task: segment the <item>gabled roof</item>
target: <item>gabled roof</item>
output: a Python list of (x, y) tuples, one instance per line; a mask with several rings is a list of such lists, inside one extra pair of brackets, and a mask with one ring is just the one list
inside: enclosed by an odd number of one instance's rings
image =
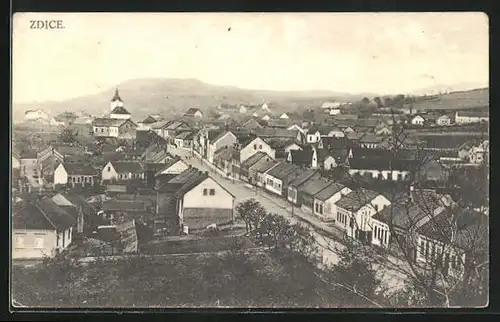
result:
[(235, 135), (230, 131), (222, 131), (222, 132), (217, 135), (217, 136), (212, 139), (214, 140), (210, 139), (210, 144), (212, 144), (216, 142), (222, 138), (229, 133), (232, 133), (230, 134)]
[(137, 130), (136, 133), (136, 142), (143, 146), (148, 146), (153, 143), (156, 142), (160, 144), (166, 144), (167, 142), (163, 137), (159, 136), (156, 132), (149, 130)]
[(305, 183), (298, 189), (300, 193), (307, 194), (313, 196), (328, 186), (332, 183), (332, 181), (322, 177), (314, 180), (310, 180)]
[(265, 138), (286, 138), (293, 139), (297, 137), (299, 131), (297, 130), (291, 130), (275, 128), (257, 128), (259, 129), (255, 129), (255, 134), (260, 137)]
[(283, 180), (288, 178), (298, 173), (303, 171), (301, 168), (293, 164), (283, 162), (272, 168), (267, 172), (266, 173), (271, 176), (278, 179)]
[(144, 124), (152, 124), (154, 123), (162, 120), (162, 117), (159, 115), (149, 115), (141, 122)]
[(88, 164), (69, 163), (65, 163), (63, 164), (62, 164), (68, 175), (96, 175), (96, 171), (95, 170), (92, 166)]
[(336, 204), (337, 206), (350, 211), (355, 212), (359, 210), (362, 207), (370, 203), (376, 197), (381, 194), (377, 192), (362, 188), (360, 188), (349, 193), (341, 198)]
[(124, 115), (128, 115), (132, 114), (130, 113), (122, 106), (118, 106), (116, 107), (112, 110), (110, 114), (118, 114)]
[(291, 150), (290, 152), (292, 160), (290, 161), (294, 164), (299, 165), (310, 165), (312, 164), (312, 160), (313, 154), (314, 152), (312, 148), (305, 148), (302, 150)]
[(132, 212), (147, 212), (147, 205), (144, 201), (140, 200), (131, 200), (115, 199), (110, 200), (103, 201), (102, 207), (105, 212), (115, 211)]
[(130, 161), (111, 161), (111, 163), (113, 167), (116, 171), (118, 173), (139, 173), (143, 171), (144, 171), (144, 169), (142, 163), (138, 162)]
[(255, 163), (252, 170), (258, 173), (263, 173), (267, 171), (278, 164), (278, 162), (270, 158), (269, 159), (265, 158), (261, 158), (257, 163)]
[(183, 114), (186, 115), (193, 116), (198, 112), (203, 113), (197, 108), (190, 108)]
[(322, 146), (323, 144), (323, 149), (329, 150), (342, 149), (347, 149), (351, 144), (348, 138), (346, 137), (322, 137), (321, 140)]
[(190, 140), (192, 140), (195, 135), (196, 134), (192, 131), (188, 131), (183, 131), (175, 135), (175, 139)]
[(127, 122), (131, 120), (123, 119), (103, 118), (96, 118), (92, 121), (92, 125), (95, 126), (100, 126), (104, 127), (109, 126), (118, 127)]
[(383, 136), (379, 136), (374, 134), (369, 133), (365, 135), (360, 139), (361, 144), (362, 143), (381, 143), (384, 139), (384, 137)]
[(382, 171), (383, 170), (408, 171), (412, 171), (416, 170), (419, 164), (419, 160), (394, 160), (379, 158), (350, 158), (349, 161), (349, 165), (351, 169), (376, 170)]
[(241, 168), (247, 168), (253, 165), (259, 161), (261, 159), (267, 156), (269, 157), (265, 152), (259, 151), (251, 156), (241, 163)]
[(320, 175), (318, 171), (313, 169), (306, 169), (305, 171), (292, 181), (289, 185), (289, 186), (298, 187), (302, 186), (304, 184), (309, 180), (318, 178)]
[(31, 201), (22, 206), (18, 211), (13, 214), (12, 219), (12, 225), (13, 229), (30, 229), (65, 230), (77, 223), (64, 209), (60, 207), (50, 198), (46, 197), (35, 201)]
[(328, 199), (346, 187), (342, 185), (337, 183), (332, 182), (331, 184), (317, 194), (316, 193), (315, 198), (319, 200), (324, 201)]
[(214, 152), (214, 159), (218, 159), (225, 160), (229, 161), (233, 159), (239, 159), (239, 150), (233, 147), (223, 147)]

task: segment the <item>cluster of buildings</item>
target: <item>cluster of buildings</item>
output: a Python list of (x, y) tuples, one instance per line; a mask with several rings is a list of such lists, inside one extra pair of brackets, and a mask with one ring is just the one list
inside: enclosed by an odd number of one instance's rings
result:
[[(489, 153), (488, 141), (468, 141), (450, 149), (435, 149), (410, 135), (394, 143), (393, 132), (405, 118), (377, 116), (365, 118), (339, 113), (344, 104), (326, 103), (321, 106), (328, 118), (320, 122), (290, 118), (286, 113), (274, 116), (267, 103), (257, 106), (219, 106), (219, 110), (253, 114), (240, 124), (235, 125), (218, 119), (206, 119), (200, 109), (190, 108), (181, 119), (166, 120), (158, 115), (150, 115), (140, 122), (133, 122), (117, 91), (111, 101), (110, 114), (92, 120), (92, 134), (95, 140), (87, 144), (66, 144), (51, 142), (36, 149), (32, 147), (15, 148), (12, 156), (13, 180), (13, 258), (29, 258), (51, 255), (68, 247), (75, 236), (84, 236), (115, 245), (122, 250), (137, 251), (140, 239), (193, 233), (214, 224), (223, 225), (233, 222), (235, 197), (210, 175), (191, 166), (184, 160), (171, 154), (170, 149), (184, 149), (227, 177), (243, 181), (278, 198), (282, 198), (306, 213), (338, 227), (348, 236), (386, 248), (399, 239), (423, 246), (423, 250), (413, 249), (415, 260), (424, 261), (442, 250), (445, 241), (428, 227), (448, 216), (453, 204), (449, 197), (419, 186), (409, 191), (403, 202), (390, 200), (381, 192), (360, 188), (354, 188), (333, 179), (332, 172), (340, 170), (353, 177), (360, 176), (376, 182), (414, 183), (427, 181), (446, 183), (451, 158), (465, 160), (467, 164), (476, 165), (485, 161)], [(463, 253), (447, 253), (449, 264)], [(429, 205), (426, 209), (419, 208), (422, 201)], [(263, 111), (266, 121), (257, 114)]]

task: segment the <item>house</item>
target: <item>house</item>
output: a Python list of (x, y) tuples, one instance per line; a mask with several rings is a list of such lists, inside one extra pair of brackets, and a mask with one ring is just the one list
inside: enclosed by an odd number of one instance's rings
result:
[(482, 268), (482, 264), (488, 262), (489, 226), (488, 216), (468, 209), (459, 209), (455, 211), (446, 211), (436, 216), (417, 229), (418, 252), (417, 250), (416, 262), (425, 268), (431, 266), (440, 268), (444, 275), (449, 275), (457, 277), (461, 276), (471, 267), (477, 267), (474, 270), (477, 275)]
[(418, 171), (415, 174), (415, 181), (423, 184), (427, 183), (444, 184), (448, 181), (449, 175), (449, 169), (435, 159), (431, 159), (419, 165)]
[(380, 136), (384, 136), (391, 135), (392, 133), (392, 127), (389, 126), (389, 125), (382, 123), (376, 127), (375, 130), (375, 135)]
[(314, 196), (322, 190), (329, 186), (333, 182), (325, 178), (320, 177), (320, 178), (309, 180), (305, 182), (305, 183), (298, 187), (297, 191), (297, 195), (296, 204), (301, 207), (302, 210), (307, 213), (312, 214), (314, 205)]
[(262, 104), (261, 109), (265, 111), (269, 111), (270, 110), (268, 105), (269, 104), (266, 103)]
[(371, 244), (387, 247), (394, 241), (405, 248), (407, 252), (415, 258), (417, 249), (414, 247), (416, 244), (416, 230), (433, 218), (448, 210), (452, 203), (451, 198), (447, 195), (440, 195), (435, 190), (425, 189), (413, 189), (412, 185), (407, 198), (401, 198), (395, 203), (379, 212), (366, 221), (366, 225), (371, 226), (372, 232)]
[(255, 111), (252, 115), (252, 117), (257, 118), (259, 116)]
[(370, 178), (382, 180), (401, 181), (406, 181), (412, 179), (412, 174), (418, 169), (419, 161), (417, 160), (395, 160), (379, 158), (349, 158), (348, 163), (350, 175), (358, 174), (362, 176), (367, 176)]
[(374, 149), (381, 148), (385, 139), (383, 136), (381, 136), (369, 133), (360, 138), (359, 143), (360, 146), (366, 148), (370, 148)]
[(341, 103), (339, 102), (324, 102), (321, 107), (321, 108), (325, 113), (329, 113), (331, 115), (336, 115), (340, 114), (340, 109)]
[(210, 163), (214, 163), (214, 155), (217, 150), (226, 147), (230, 147), (235, 145), (238, 141), (237, 137), (233, 133), (229, 131), (223, 131), (218, 135), (212, 138), (209, 135), (208, 140), (207, 159)]
[(441, 126), (450, 126), (451, 124), (451, 117), (447, 115), (440, 115), (436, 120), (436, 125)]
[(243, 114), (247, 112), (247, 108), (243, 105), (242, 104), (239, 108), (239, 113)]
[(426, 119), (421, 115), (417, 115), (412, 117), (410, 123), (413, 125), (423, 126), (426, 123)]
[(173, 159), (173, 156), (166, 151), (166, 148), (159, 146), (152, 145), (146, 149), (140, 156), (140, 160), (142, 160), (147, 163), (155, 163), (157, 164), (166, 163)]
[(40, 259), (46, 257), (53, 257), (56, 253), (64, 250), (71, 244), (74, 226), (76, 225), (76, 220), (69, 214), (56, 204), (51, 198), (45, 197), (24, 203), (22, 205), (16, 206), (17, 210), (13, 211), (12, 218), (12, 259)]
[(250, 179), (249, 172), (249, 168), (256, 164), (258, 161), (264, 158), (273, 159), (266, 153), (261, 151), (257, 151), (257, 152), (253, 154), (240, 163), (240, 172), (239, 174), (241, 179), (248, 182), (252, 184), (254, 182), (251, 177)]
[(386, 207), (390, 205), (390, 201), (384, 196), (376, 192), (361, 188), (348, 193), (335, 203), (337, 213), (335, 222), (336, 226), (345, 231), (346, 235), (353, 238), (367, 242), (371, 242), (372, 227), (369, 224), (372, 216), (381, 211)]
[(300, 167), (313, 168), (318, 168), (318, 154), (317, 149), (313, 146), (310, 147), (306, 147), (301, 150), (292, 150), (288, 153), (287, 160), (290, 163), (296, 165)]
[(38, 110), (28, 110), (25, 112), (24, 121), (28, 122), (37, 121), (42, 121), (48, 123), (50, 119), (50, 117), (46, 112), (41, 109), (36, 109)]
[(197, 108), (190, 108), (182, 115), (190, 117), (196, 117), (200, 118), (203, 117), (203, 113)]
[[(270, 169), (276, 166), (278, 162), (267, 156), (261, 158), (256, 162), (252, 165), (248, 165), (248, 182), (257, 186), (262, 187), (264, 186), (266, 182), (265, 177), (265, 173)], [(249, 157), (244, 163), (250, 159)], [(243, 165), (242, 168), (242, 173), (244, 173), (243, 170)]]
[(244, 123), (243, 123), (242, 127), (248, 129), (252, 130), (255, 129), (263, 128), (264, 127), (262, 123), (257, 120), (252, 118)]
[(74, 233), (82, 234), (85, 232), (90, 233), (96, 228), (93, 224), (94, 217), (97, 216), (97, 212), (98, 210), (96, 206), (92, 204), (87, 202), (81, 195), (74, 193), (60, 192), (52, 197), (52, 201), (60, 207), (65, 210), (69, 213), (75, 213), (74, 217), (76, 217), (76, 225)]
[(318, 127), (315, 125), (314, 125), (309, 128), (306, 134), (306, 143), (312, 144), (310, 143), (315, 143), (319, 142), (321, 138), (321, 134)]
[(313, 169), (307, 169), (298, 176), (298, 177), (291, 181), (288, 187), (287, 197), (288, 201), (295, 205), (299, 204), (298, 199), (299, 195), (298, 194), (298, 189), (300, 188), (310, 180), (315, 180), (320, 178), (321, 174), (317, 170)]
[(21, 160), (19, 156), (16, 152), (12, 152), (11, 155), (11, 168), (14, 169), (20, 169), (21, 165)]
[(168, 143), (164, 138), (158, 135), (158, 134), (151, 130), (137, 130), (136, 133), (135, 143), (135, 147), (140, 150), (145, 149), (153, 145), (155, 146), (159, 146), (166, 147)]
[(157, 214), (162, 217), (165, 223), (169, 222), (173, 227), (177, 227), (184, 232), (191, 230), (202, 229), (212, 224), (220, 225), (233, 222), (234, 196), (216, 181), (209, 176), (207, 172), (202, 172), (195, 168), (191, 167), (162, 185), (156, 188), (157, 194)]
[(262, 118), (262, 120), (267, 121), (268, 121), (272, 118), (270, 116), (266, 114), (266, 116), (265, 114)]
[(233, 176), (233, 163), (233, 159), (237, 160), (236, 164), (239, 166), (240, 162), (239, 161), (239, 151), (236, 147), (232, 146), (226, 146), (217, 150), (214, 155), (214, 159), (213, 164), (219, 169), (223, 171), (223, 173), (229, 176)]
[(140, 128), (149, 130), (151, 129), (151, 125), (158, 122), (163, 121), (163, 117), (159, 115), (148, 115), (147, 117), (140, 122), (137, 123)]
[(276, 194), (280, 196), (285, 197), (288, 190), (288, 186), (289, 182), (293, 180), (303, 172), (303, 169), (296, 165), (283, 162), (273, 167), (266, 171), (264, 175), (265, 181), (265, 189)]
[(135, 132), (137, 125), (129, 119), (98, 118), (97, 118), (92, 121), (93, 133), (94, 137), (99, 138), (109, 138), (107, 137), (116, 138), (126, 138), (133, 133), (133, 137), (135, 137)]
[(193, 139), (195, 135), (195, 132), (189, 130), (187, 131), (181, 132), (175, 135), (174, 138), (174, 143), (177, 148), (179, 148), (191, 150), (193, 145)]
[(189, 165), (178, 157), (171, 160), (167, 163), (161, 165), (155, 173), (154, 176), (157, 177), (161, 175), (167, 174), (168, 175), (176, 175), (181, 173), (189, 168)]
[(478, 111), (457, 111), (455, 114), (455, 123), (458, 124), (467, 124), (474, 123), (489, 122), (489, 114), (488, 112)]
[(103, 182), (106, 182), (120, 180), (128, 181), (133, 180), (140, 180), (145, 179), (145, 171), (142, 163), (134, 161), (109, 161), (103, 168), (101, 177)]
[[(287, 140), (283, 142), (283, 151), (285, 155), (287, 155), (293, 150), (301, 150), (303, 149), (300, 144), (300, 142), (298, 142), (295, 140)], [(275, 146), (277, 146), (278, 141), (275, 141), (274, 147)]]
[(190, 125), (186, 122), (182, 120), (173, 120), (169, 121), (162, 121), (155, 123), (151, 124), (151, 129), (156, 133), (163, 138), (168, 138), (180, 132), (186, 131), (191, 129)]
[(344, 132), (340, 127), (336, 126), (332, 126), (329, 131), (327, 135), (327, 137), (345, 137), (345, 133)]
[(325, 188), (314, 195), (314, 204), (313, 213), (321, 219), (325, 221), (335, 221), (336, 214), (337, 212), (335, 203), (341, 199), (344, 196), (350, 193), (352, 190), (349, 188), (340, 184), (333, 182)]
[(349, 155), (352, 153), (350, 148), (335, 148), (330, 150), (326, 149), (318, 149), (318, 166), (325, 170), (332, 170), (332, 169), (342, 165), (346, 165), (348, 161)]
[(251, 138), (246, 142), (242, 142), (242, 147), (240, 150), (240, 154), (239, 159), (240, 163), (242, 163), (249, 158), (255, 154), (259, 152), (263, 152), (268, 155), (273, 159), (275, 158), (275, 150), (263, 139), (259, 137)]
[(486, 140), (482, 142), (475, 141), (477, 142), (467, 142), (461, 146), (458, 152), (458, 157), (463, 160), (470, 163), (475, 164), (480, 164), (489, 158), (489, 142), (490, 141)]
[(77, 185), (82, 187), (89, 186), (93, 186), (98, 184), (98, 175), (96, 170), (89, 164), (63, 163), (59, 163), (59, 164), (54, 171), (54, 185), (71, 185), (73, 188)]
[(32, 150), (24, 150), (19, 153), (20, 161), (20, 175), (23, 176), (32, 176), (38, 173), (38, 162), (37, 155), (36, 151)]
[(355, 132), (346, 132), (346, 136), (349, 141), (354, 145), (360, 145), (361, 143), (360, 144), (361, 139), (365, 136), (365, 133)]
[(287, 129), (289, 128), (291, 124), (291, 120), (290, 119), (280, 118), (281, 119), (271, 120), (267, 121), (267, 127), (271, 128), (282, 129)]
[(122, 120), (130, 120), (131, 116), (130, 112), (129, 112), (122, 106), (116, 106), (111, 112), (109, 115), (109, 119)]

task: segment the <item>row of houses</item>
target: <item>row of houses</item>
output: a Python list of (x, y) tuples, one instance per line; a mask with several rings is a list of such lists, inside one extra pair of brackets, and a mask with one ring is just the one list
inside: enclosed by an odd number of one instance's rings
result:
[(411, 117), (410, 123), (413, 125), (422, 126), (426, 125), (449, 126), (453, 124), (469, 124), (476, 123), (489, 122), (489, 113), (481, 111), (457, 111), (453, 114), (437, 114), (429, 113), (416, 115)]

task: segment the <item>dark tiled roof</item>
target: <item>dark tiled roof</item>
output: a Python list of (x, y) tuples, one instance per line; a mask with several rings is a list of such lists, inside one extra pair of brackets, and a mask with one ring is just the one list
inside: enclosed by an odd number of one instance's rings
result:
[(196, 112), (200, 112), (201, 114), (201, 111), (199, 109), (195, 108), (190, 108), (183, 114), (185, 115), (194, 116)]
[(379, 136), (374, 134), (369, 133), (365, 135), (360, 139), (361, 144), (362, 143), (381, 143), (384, 139), (384, 137), (383, 136)]
[(68, 163), (64, 163), (63, 165), (68, 175), (96, 175), (96, 172), (94, 168), (89, 164)]
[(410, 171), (416, 170), (418, 165), (418, 161), (414, 160), (390, 160), (379, 158), (352, 158), (348, 160), (351, 169), (376, 170), (387, 170)]
[(48, 229), (63, 230), (67, 229), (77, 222), (62, 208), (57, 205), (52, 199), (46, 197), (39, 200), (30, 202), (13, 215), (12, 220), (12, 225), (14, 229)]
[[(466, 250), (479, 251), (486, 248), (488, 244), (489, 226), (489, 221), (488, 216), (468, 209), (460, 210), (454, 211), (445, 211), (417, 229), (417, 232), (427, 237), (446, 243), (451, 243), (455, 246)], [(454, 237), (452, 241), (452, 236)]]
[(291, 182), (289, 186), (299, 187), (306, 183), (307, 181), (316, 179), (320, 177), (320, 175), (318, 171), (313, 169), (307, 169), (301, 174)]
[(214, 159), (217, 159), (229, 161), (233, 159), (239, 159), (239, 150), (233, 147), (223, 147), (219, 149), (214, 153)]
[(290, 152), (292, 160), (292, 163), (296, 165), (311, 165), (312, 163), (312, 159), (314, 151), (310, 148), (305, 148), (302, 150), (291, 150)]
[(183, 131), (176, 135), (175, 134), (175, 139), (190, 140), (192, 140), (195, 134), (193, 131)]
[(334, 195), (342, 190), (342, 189), (346, 187), (340, 184), (331, 182), (331, 184), (317, 194), (316, 193), (315, 198), (319, 200), (324, 201), (328, 199)]
[(299, 186), (299, 191), (302, 193), (307, 194), (313, 196), (317, 194), (319, 192), (324, 189), (332, 183), (332, 181), (325, 178), (319, 178), (317, 179), (308, 181), (300, 187)]
[(266, 157), (262, 158), (252, 166), (252, 170), (258, 173), (263, 173), (265, 172), (274, 166), (278, 164), (278, 162), (270, 158), (264, 158)]
[(348, 148), (351, 144), (348, 138), (346, 137), (322, 137), (321, 140), (324, 149), (328, 150), (339, 149), (344, 149)]
[(258, 137), (265, 138), (285, 138), (292, 139), (296, 138), (298, 134), (297, 135), (298, 130), (291, 130), (275, 128), (257, 128), (259, 129), (255, 129), (255, 133)]
[(109, 126), (116, 126), (114, 127), (120, 126), (129, 120), (122, 119), (102, 118), (96, 118), (92, 121), (92, 125), (95, 126), (100, 126), (104, 127)]
[(251, 156), (241, 163), (241, 167), (243, 168), (247, 168), (255, 164), (261, 159), (267, 156), (268, 155), (264, 152), (260, 151)]
[(127, 161), (111, 161), (112, 165), (118, 174), (119, 173), (139, 173), (143, 171), (144, 171), (143, 165), (139, 162)]
[(118, 106), (116, 107), (112, 110), (111, 114), (115, 114), (130, 115), (130, 113), (122, 106)]
[(348, 194), (340, 199), (336, 204), (337, 206), (350, 211), (355, 212), (364, 206), (370, 203), (373, 199), (379, 195), (379, 193), (366, 189), (362, 188), (353, 191)]
[(135, 212), (146, 212), (147, 210), (147, 206), (145, 202), (144, 201), (132, 200), (120, 200), (114, 199), (116, 200), (108, 200), (103, 202), (103, 210), (108, 212), (112, 211)]
[(136, 133), (136, 142), (144, 146), (148, 146), (152, 143), (156, 142), (160, 144), (166, 144), (167, 142), (165, 139), (160, 136), (155, 132), (150, 130), (137, 130)]
[(211, 130), (207, 131), (208, 140), (211, 142), (212, 142), (221, 135), (225, 133), (226, 132), (225, 130), (217, 129), (215, 130)]

